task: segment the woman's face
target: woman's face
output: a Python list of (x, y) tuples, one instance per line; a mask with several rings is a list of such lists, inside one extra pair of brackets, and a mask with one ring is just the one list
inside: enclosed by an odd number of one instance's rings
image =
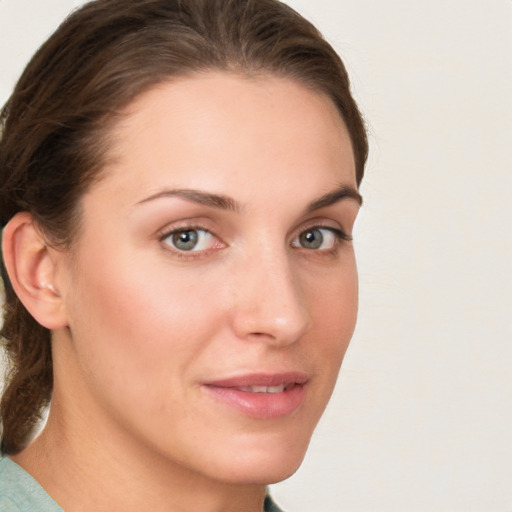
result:
[(214, 479), (242, 483), (266, 483), (283, 479), (295, 471), (302, 460), (311, 435), (329, 399), (357, 317), (357, 273), (350, 236), (359, 206), (353, 154), (346, 129), (332, 101), (292, 81), (270, 77), (251, 79), (228, 74), (211, 74), (160, 85), (139, 98), (116, 128), (112, 159), (102, 179), (83, 197), (81, 230), (71, 253), (61, 253), (55, 280), (66, 306), (69, 328), (58, 331), (55, 338), (55, 402), (80, 404), (91, 438), (108, 440), (108, 447), (152, 455), (183, 471), (190, 470)]

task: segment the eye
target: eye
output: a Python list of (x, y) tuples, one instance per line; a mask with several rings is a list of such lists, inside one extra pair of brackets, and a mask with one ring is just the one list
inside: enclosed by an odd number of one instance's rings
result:
[(314, 227), (301, 232), (297, 238), (293, 240), (291, 246), (312, 250), (327, 250), (334, 249), (339, 241), (350, 239), (343, 232), (334, 228)]
[(191, 229), (182, 229), (173, 231), (165, 235), (162, 239), (163, 242), (169, 245), (174, 249), (185, 252), (191, 252), (207, 250), (214, 247), (217, 242), (216, 238), (207, 230), (196, 228)]

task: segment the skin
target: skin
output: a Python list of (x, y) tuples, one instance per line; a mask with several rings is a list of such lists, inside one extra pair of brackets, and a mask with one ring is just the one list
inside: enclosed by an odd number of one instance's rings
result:
[[(37, 319), (53, 328), (55, 387), (47, 428), (28, 448), (13, 458), (33, 475), (62, 507), (69, 511), (96, 510), (261, 511), (265, 485), (289, 477), (300, 465), (313, 431), (329, 399), (355, 325), (357, 310), (357, 275), (352, 242), (337, 239), (333, 229), (350, 235), (358, 210), (354, 160), (348, 133), (331, 100), (290, 80), (267, 76), (256, 79), (222, 73), (212, 73), (159, 85), (135, 101), (116, 128), (112, 163), (83, 198), (80, 233), (69, 252), (47, 249), (41, 274), (52, 286), (41, 286), (42, 296), (60, 311), (44, 309)], [(296, 370), (307, 375), (303, 403), (289, 415), (266, 419), (251, 417), (212, 396), (203, 383), (253, 373), (276, 373)], [(177, 249), (169, 232), (200, 228), (200, 244), (192, 252)], [(304, 247), (300, 235), (313, 232), (325, 238), (320, 248)], [(205, 196), (183, 190), (223, 196), (223, 201), (205, 204)]]

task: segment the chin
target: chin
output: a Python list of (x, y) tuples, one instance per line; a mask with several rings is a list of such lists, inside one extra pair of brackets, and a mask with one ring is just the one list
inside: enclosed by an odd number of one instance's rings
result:
[(288, 446), (283, 446), (277, 449), (271, 446), (262, 449), (257, 453), (251, 453), (251, 450), (237, 454), (234, 458), (228, 461), (229, 467), (218, 468), (217, 475), (225, 474), (226, 480), (239, 484), (267, 485), (276, 483), (285, 480), (294, 474), (298, 470), (304, 459), (308, 442), (303, 446), (298, 446), (292, 449)]
[(298, 461), (296, 461), (292, 464), (270, 464), (262, 463), (248, 468), (244, 467), (236, 467), (236, 474), (231, 475), (224, 480), (231, 482), (230, 483), (242, 485), (269, 485), (284, 481), (293, 475), (299, 468), (302, 462), (303, 458)]
[(304, 457), (301, 457), (300, 460), (296, 461), (292, 464), (289, 464), (285, 466), (280, 465), (277, 467), (271, 467), (263, 468), (256, 477), (252, 483), (260, 483), (266, 485), (274, 484), (285, 480), (292, 476), (299, 468), (303, 461)]

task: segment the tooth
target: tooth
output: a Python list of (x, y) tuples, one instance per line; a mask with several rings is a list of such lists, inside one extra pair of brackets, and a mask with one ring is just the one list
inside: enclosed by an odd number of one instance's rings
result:
[(285, 387), (284, 385), (281, 385), (277, 386), (269, 386), (267, 390), (268, 393), (279, 393), (284, 391)]
[(246, 387), (241, 387), (240, 389), (245, 392), (256, 393), (265, 393), (267, 389), (265, 386), (250, 386)]
[(256, 386), (244, 387), (240, 388), (241, 390), (245, 392), (258, 393), (279, 393), (284, 391), (285, 389), (285, 385), (279, 385), (277, 386)]

